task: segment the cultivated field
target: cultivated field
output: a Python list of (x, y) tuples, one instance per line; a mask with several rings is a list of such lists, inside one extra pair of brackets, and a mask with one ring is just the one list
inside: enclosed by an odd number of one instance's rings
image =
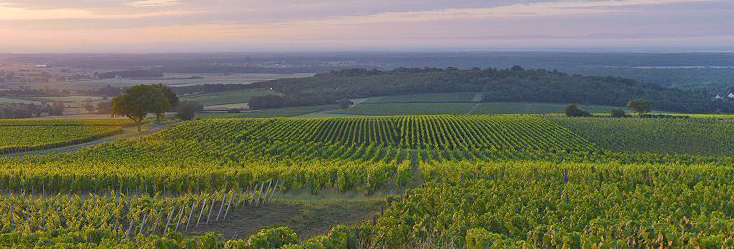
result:
[(120, 133), (122, 132), (122, 126), (128, 123), (121, 120), (100, 120), (78, 121), (12, 120), (0, 120), (0, 154), (19, 152), (52, 148), (76, 144), (90, 141), (95, 139)]
[[(79, 247), (147, 247), (163, 245), (174, 248), (590, 248), (728, 248), (734, 245), (734, 180), (734, 158), (724, 155), (700, 156), (696, 148), (661, 139), (666, 130), (691, 130), (682, 137), (703, 135), (696, 131), (711, 128), (721, 129), (723, 134), (734, 125), (728, 120), (670, 120), (549, 118), (535, 115), (468, 116), (464, 115), (430, 115), (426, 116), (307, 118), (212, 119), (181, 123), (151, 136), (105, 144), (63, 155), (0, 159), (0, 187), (7, 192), (0, 199), (1, 220), (0, 245), (7, 247), (27, 247), (69, 244)], [(656, 143), (637, 143), (639, 137), (650, 137), (650, 141), (669, 142), (677, 149), (651, 153), (630, 153), (613, 145), (605, 136), (628, 142), (638, 151), (653, 151)], [(609, 133), (603, 125), (596, 129), (588, 123), (605, 121), (626, 128), (627, 137)], [(732, 139), (717, 133), (704, 138), (712, 144), (725, 144)], [(661, 126), (664, 122), (683, 127), (679, 129)]]

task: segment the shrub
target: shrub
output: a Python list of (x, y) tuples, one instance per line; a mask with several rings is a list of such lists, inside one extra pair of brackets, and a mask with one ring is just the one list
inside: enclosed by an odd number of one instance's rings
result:
[(591, 116), (590, 113), (579, 108), (575, 105), (573, 104), (566, 107), (564, 112), (567, 117), (586, 117)]
[(620, 118), (618, 117), (623, 117), (627, 116), (627, 115), (623, 109), (619, 108), (613, 108), (615, 109), (611, 109), (611, 117), (615, 117)]
[(275, 226), (277, 227), (268, 228), (260, 230), (257, 234), (253, 235), (248, 238), (248, 243), (251, 249), (260, 249), (279, 248), (282, 246), (290, 244), (296, 244), (298, 237), (296, 233), (289, 228), (280, 226)]

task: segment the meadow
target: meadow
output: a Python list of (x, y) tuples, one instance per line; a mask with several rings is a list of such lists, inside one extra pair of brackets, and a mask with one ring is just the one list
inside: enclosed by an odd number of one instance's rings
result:
[[(185, 122), (152, 135), (109, 143), (62, 155), (0, 158), (0, 211), (3, 215), (0, 230), (0, 245), (7, 247), (43, 247), (64, 246), (74, 248), (119, 247), (140, 248), (569, 248), (726, 248), (734, 246), (734, 181), (733, 158), (724, 154), (701, 155), (697, 147), (662, 138), (670, 131), (683, 138), (707, 135), (700, 132), (713, 127), (722, 130), (695, 141), (700, 146), (726, 145), (731, 139), (724, 135), (734, 124), (720, 119), (699, 120), (580, 118), (545, 117), (538, 115), (429, 115), (382, 117), (214, 119)], [(267, 212), (280, 222), (264, 223), (257, 229), (245, 223)], [(623, 126), (626, 136), (610, 133), (606, 125), (594, 129), (593, 122), (607, 122), (612, 127)], [(629, 152), (613, 141), (629, 141)], [(669, 143), (665, 150), (655, 151), (657, 143)], [(649, 137), (652, 142), (642, 143), (638, 137)], [(334, 216), (334, 222), (316, 222)], [(306, 204), (307, 211), (293, 210)]]

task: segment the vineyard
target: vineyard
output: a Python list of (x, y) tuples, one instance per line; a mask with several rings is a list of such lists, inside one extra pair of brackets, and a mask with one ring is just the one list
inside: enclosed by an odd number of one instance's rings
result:
[(81, 143), (93, 140), (98, 138), (117, 134), (122, 132), (122, 126), (128, 122), (116, 121), (95, 120), (87, 121), (52, 121), (4, 120), (0, 122), (0, 154), (20, 152), (58, 147)]
[(590, 119), (552, 119), (556, 123), (561, 124), (574, 132), (587, 138), (591, 141), (601, 146), (615, 151), (630, 152), (670, 153), (715, 156), (731, 156), (734, 149), (734, 121), (725, 119)]
[[(470, 116), (437, 115), (423, 116), (320, 118), (210, 119), (182, 123), (153, 135), (104, 144), (76, 152), (50, 156), (29, 156), (22, 158), (0, 158), (0, 247), (25, 247), (66, 246), (74, 248), (118, 247), (141, 248), (290, 248), (412, 248), (420, 246), (447, 248), (724, 248), (734, 247), (734, 159), (722, 154), (695, 155), (687, 150), (644, 151), (633, 153), (610, 145), (627, 141), (632, 147), (649, 135), (647, 144), (679, 141), (664, 135), (672, 129), (698, 143), (725, 144), (731, 140), (724, 135), (734, 124), (721, 120), (564, 119), (527, 115)], [(373, 219), (346, 226), (337, 226), (328, 234), (300, 241), (293, 231), (284, 227), (265, 228), (257, 233), (225, 238), (221, 235), (191, 233), (198, 225), (232, 220), (231, 212), (267, 207), (299, 193), (316, 196), (326, 193), (385, 197), (384, 209), (375, 210)], [(623, 125), (627, 136), (613, 132)], [(701, 133), (712, 126), (721, 132)]]

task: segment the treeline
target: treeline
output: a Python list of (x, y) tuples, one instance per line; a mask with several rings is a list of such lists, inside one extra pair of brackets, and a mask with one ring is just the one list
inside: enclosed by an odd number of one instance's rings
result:
[(350, 69), (321, 74), (306, 78), (292, 79), (282, 79), (251, 84), (250, 87), (271, 88), (283, 94), (288, 106), (335, 103), (338, 99), (423, 93), (458, 92), (472, 91), (484, 93), (484, 102), (534, 102), (569, 103), (622, 106), (632, 99), (646, 99), (653, 102), (656, 110), (696, 113), (734, 112), (734, 104), (720, 101), (712, 101), (711, 97), (699, 92), (687, 91), (640, 83), (634, 80), (617, 77), (596, 77), (571, 75), (553, 70), (525, 70), (521, 67), (515, 66), (507, 69), (488, 68), (484, 69), (476, 68), (465, 70), (454, 68), (399, 68), (388, 71), (361, 69)]
[(6, 90), (0, 91), (0, 96), (5, 97), (59, 97), (71, 95), (71, 91), (67, 90), (55, 90), (33, 89), (15, 89), (11, 90)]
[(0, 104), (0, 119), (28, 118), (39, 117), (45, 115), (57, 116), (62, 115), (64, 110), (63, 103), (59, 102), (50, 105), (45, 104), (43, 105), (16, 103), (4, 104)]
[(101, 73), (96, 76), (100, 79), (106, 79), (115, 78), (118, 76), (126, 78), (143, 77), (162, 77), (165, 75), (161, 71), (155, 70), (129, 70), (125, 71), (116, 71)]
[(201, 85), (177, 86), (173, 86), (171, 87), (175, 93), (180, 95), (189, 94), (201, 94), (222, 92), (240, 90), (253, 88), (245, 84), (199, 84)]

